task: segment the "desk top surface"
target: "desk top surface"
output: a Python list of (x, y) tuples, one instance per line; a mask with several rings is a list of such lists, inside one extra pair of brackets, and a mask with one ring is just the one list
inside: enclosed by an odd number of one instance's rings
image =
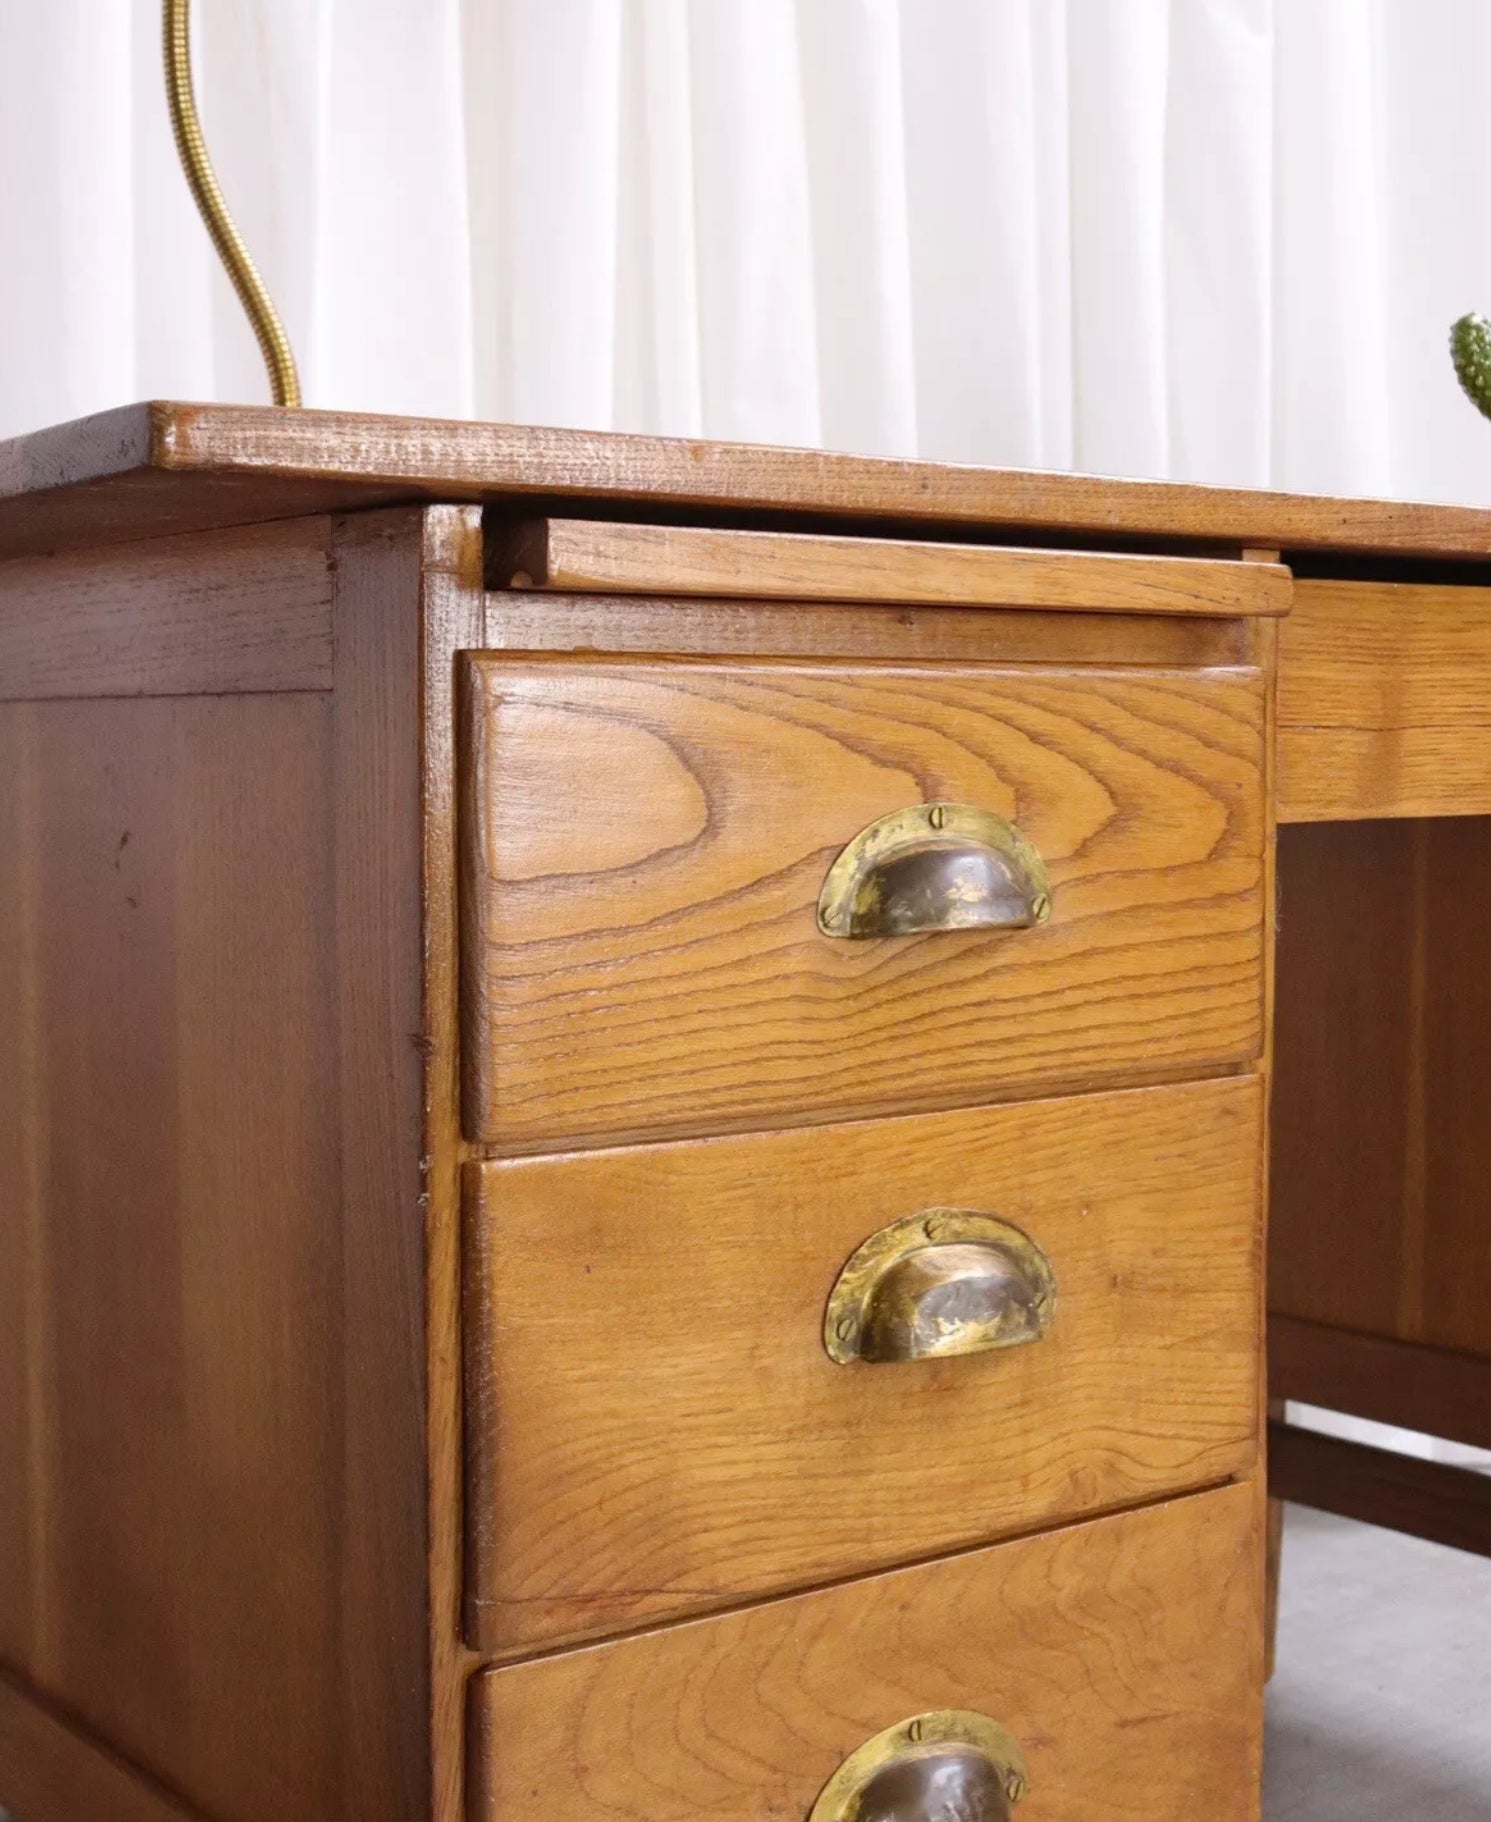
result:
[(856, 525), (928, 535), (1068, 537), (1081, 541), (1185, 548), (1232, 545), (1398, 558), (1484, 559), (1491, 554), (1491, 509), (1302, 495), (1032, 470), (1002, 470), (792, 449), (481, 423), (270, 408), (148, 401), (0, 443), (0, 557), (273, 519), (423, 500), (524, 503), (539, 508), (586, 501), (594, 514), (614, 514), (645, 501), (648, 516), (747, 524)]

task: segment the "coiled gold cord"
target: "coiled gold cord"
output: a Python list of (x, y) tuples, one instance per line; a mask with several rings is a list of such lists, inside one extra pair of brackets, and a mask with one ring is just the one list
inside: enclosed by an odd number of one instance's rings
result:
[(274, 404), (299, 407), (301, 398), (297, 368), (284, 327), (243, 240), (228, 211), (206, 150), (195, 101), (190, 62), (190, 0), (163, 0), (163, 50), (168, 103), (178, 153), (199, 212), (251, 324), (268, 371)]

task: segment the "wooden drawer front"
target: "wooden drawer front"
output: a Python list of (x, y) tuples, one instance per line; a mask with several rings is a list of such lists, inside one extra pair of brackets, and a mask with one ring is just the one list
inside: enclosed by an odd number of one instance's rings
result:
[(1296, 585), (1295, 609), (1281, 631), (1279, 658), (1279, 819), (1288, 822), (1337, 821), (1407, 816), (1461, 816), (1491, 812), (1491, 589), (1484, 587), (1303, 579)]
[[(513, 659), (482, 654), (465, 663), (464, 1095), (468, 1136), (520, 1150), (546, 1143), (701, 1132), (971, 1102), (1029, 1082), (1074, 1085), (1251, 1058), (1261, 1034), (1263, 685), (1256, 670), (1161, 672)], [(1055, 910), (1042, 927), (846, 941), (820, 935), (815, 912), (826, 872), (844, 845), (878, 817), (944, 799), (1010, 817), (1045, 859)]]
[[(466, 1185), (468, 1637), (479, 1649), (502, 1656), (867, 1570), (1237, 1475), (1254, 1460), (1257, 1425), (1261, 1089), (1244, 1079), (741, 1138), (469, 1166)], [(1056, 1279), (1056, 1316), (1044, 1337), (995, 1351), (940, 1359), (837, 1365), (824, 1350), (825, 1308), (841, 1268), (863, 1241), (899, 1218), (942, 1206), (992, 1212), (1015, 1224), (1045, 1251)]]
[(468, 1764), (472, 1822), (570, 1822), (585, 1815), (637, 1822), (802, 1822), (838, 1764), (869, 1736), (930, 1709), (976, 1710), (1003, 1724), (1023, 1747), (1030, 1792), (1014, 1813), (1024, 1822), (1257, 1822), (1261, 1716), (1261, 1630), (1257, 1492), (1248, 1484), (600, 1647), (485, 1673), (474, 1679)]

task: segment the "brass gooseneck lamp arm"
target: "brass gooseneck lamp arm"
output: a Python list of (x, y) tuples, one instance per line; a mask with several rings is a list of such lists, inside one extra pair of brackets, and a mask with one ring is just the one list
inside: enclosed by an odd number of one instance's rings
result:
[(280, 317), (226, 205), (206, 149), (195, 100), (190, 59), (190, 0), (163, 0), (163, 49), (167, 96), (176, 145), (187, 180), (202, 219), (254, 330), (269, 376), (274, 404), (296, 408), (302, 402), (295, 359)]

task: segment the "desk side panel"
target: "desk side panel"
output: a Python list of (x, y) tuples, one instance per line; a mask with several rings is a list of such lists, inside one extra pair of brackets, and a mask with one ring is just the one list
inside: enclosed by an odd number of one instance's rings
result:
[[(428, 1782), (419, 1123), (418, 515), (401, 513), (318, 532), (336, 566), (334, 687), (264, 690), (263, 668), (214, 694), (80, 694), (0, 705), (0, 1209), (0, 1667), (190, 1810), (227, 1822), (410, 1822), (427, 1814)], [(39, 1822), (83, 1822), (92, 1815), (81, 1759), (75, 1791)], [(14, 1772), (0, 1736), (0, 1803)], [(285, 585), (300, 588), (301, 552)]]

